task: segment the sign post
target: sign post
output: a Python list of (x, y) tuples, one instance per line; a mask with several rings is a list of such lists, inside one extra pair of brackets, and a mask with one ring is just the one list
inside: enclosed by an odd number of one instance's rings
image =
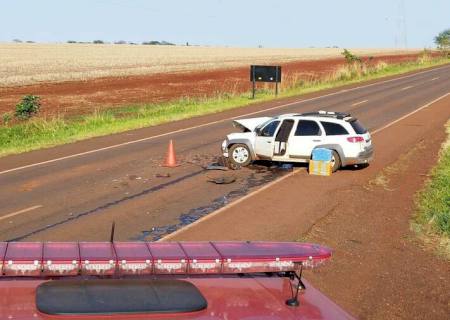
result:
[(252, 83), (252, 99), (256, 98), (255, 97), (256, 87), (256, 82), (270, 82), (275, 83), (275, 95), (278, 96), (278, 85), (281, 81), (281, 66), (267, 66), (251, 65), (250, 74), (250, 80)]

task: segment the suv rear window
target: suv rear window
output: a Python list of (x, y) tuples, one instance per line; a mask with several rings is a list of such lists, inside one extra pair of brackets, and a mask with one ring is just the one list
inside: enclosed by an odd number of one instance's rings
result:
[(300, 120), (298, 123), (295, 133), (295, 136), (316, 136), (321, 135), (321, 131), (319, 126), (315, 121), (307, 120)]
[(347, 130), (342, 126), (340, 124), (329, 122), (321, 122), (321, 123), (325, 130), (327, 136), (328, 135), (345, 135), (349, 134)]
[(356, 134), (363, 134), (367, 133), (367, 129), (357, 120), (352, 120), (354, 121), (350, 121), (350, 123), (352, 127), (355, 131)]

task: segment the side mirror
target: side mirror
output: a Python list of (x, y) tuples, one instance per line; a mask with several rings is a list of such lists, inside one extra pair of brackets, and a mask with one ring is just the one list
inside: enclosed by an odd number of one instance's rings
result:
[(259, 136), (261, 131), (261, 127), (260, 129), (259, 127), (255, 129), (256, 136), (257, 134)]

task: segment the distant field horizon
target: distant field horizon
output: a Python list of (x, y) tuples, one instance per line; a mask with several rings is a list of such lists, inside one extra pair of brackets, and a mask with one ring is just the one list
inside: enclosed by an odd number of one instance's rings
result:
[[(246, 48), (224, 47), (186, 46), (107, 44), (74, 44), (54, 43), (50, 44), (32, 43), (0, 43), (0, 87), (11, 87), (50, 82), (77, 81), (108, 77), (121, 77), (162, 73), (172, 73), (233, 68), (253, 64), (283, 63), (295, 61), (328, 59), (341, 57), (342, 48)], [(347, 48), (355, 54), (365, 56), (394, 55), (418, 52), (420, 49), (364, 48)]]

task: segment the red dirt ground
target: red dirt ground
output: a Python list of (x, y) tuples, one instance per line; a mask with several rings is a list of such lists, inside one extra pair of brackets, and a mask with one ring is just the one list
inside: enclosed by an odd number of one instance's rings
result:
[[(213, 96), (220, 92), (242, 93), (250, 90), (249, 73), (249, 67), (240, 67), (231, 69), (182, 73), (157, 74), (141, 76), (117, 77), (101, 78), (92, 80), (55, 83), (47, 83), (25, 86), (0, 88), (0, 113), (12, 111), (22, 96), (28, 94), (33, 94), (41, 97), (43, 106), (41, 111), (43, 115), (71, 115), (89, 113), (96, 109), (121, 105), (140, 103), (153, 103), (173, 100), (188, 96), (193, 97)], [(304, 78), (310, 78), (319, 77), (329, 73), (345, 63), (343, 58), (292, 62), (282, 64), (284, 76), (289, 75), (294, 75)], [(403, 55), (395, 55), (377, 56), (373, 58), (372, 63), (382, 61), (393, 63), (415, 60), (419, 54), (405, 54)]]
[(289, 241), (298, 240), (324, 244), (334, 249), (334, 258), (325, 267), (304, 273), (310, 282), (359, 319), (450, 319), (450, 263), (422, 243), (410, 228), (410, 222), (414, 212), (414, 194), (422, 187), (431, 168), (435, 165), (442, 142), (446, 139), (445, 124), (450, 114), (448, 97), (372, 136), (377, 151), (375, 160), (369, 167), (362, 170), (340, 170), (331, 177), (320, 177), (307, 175), (306, 170), (302, 170), (279, 183), (254, 195), (238, 204), (168, 237), (167, 240), (274, 240)]

